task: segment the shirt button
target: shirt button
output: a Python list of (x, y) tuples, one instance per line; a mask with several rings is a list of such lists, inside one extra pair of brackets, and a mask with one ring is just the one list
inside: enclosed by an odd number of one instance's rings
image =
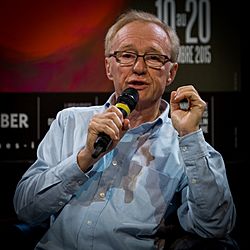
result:
[(115, 160), (113, 160), (112, 163), (113, 166), (117, 166), (117, 161)]
[(187, 151), (187, 146), (183, 146), (182, 149), (183, 152)]
[(91, 225), (92, 223), (91, 219), (90, 221), (89, 219), (87, 222), (88, 225)]
[(77, 183), (80, 185), (84, 184), (83, 183), (83, 181), (78, 181)]
[(58, 204), (61, 206), (64, 204), (61, 200)]
[(192, 184), (195, 184), (197, 181), (194, 177), (191, 181)]
[(106, 193), (103, 192), (99, 193), (99, 196), (102, 198), (106, 197), (105, 196), (105, 194)]

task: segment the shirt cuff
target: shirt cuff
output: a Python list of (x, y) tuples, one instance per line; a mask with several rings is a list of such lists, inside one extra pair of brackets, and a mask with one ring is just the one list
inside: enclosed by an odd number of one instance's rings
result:
[(79, 168), (77, 161), (77, 153), (75, 153), (72, 155), (63, 162), (63, 166), (60, 169), (60, 173), (62, 180), (63, 180), (65, 189), (68, 190), (69, 193), (72, 193), (74, 191), (78, 190), (79, 186), (80, 186), (90, 178)]
[(199, 129), (199, 130), (192, 133), (186, 135), (182, 137), (179, 137), (179, 144), (181, 153), (183, 157), (184, 161), (193, 161), (200, 158), (205, 156), (208, 155), (207, 143), (206, 142), (203, 133), (202, 129)]

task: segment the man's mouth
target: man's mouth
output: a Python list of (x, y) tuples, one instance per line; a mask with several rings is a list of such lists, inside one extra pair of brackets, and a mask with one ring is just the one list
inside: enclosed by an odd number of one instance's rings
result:
[(146, 82), (140, 81), (132, 81), (128, 83), (129, 87), (132, 87), (139, 90), (143, 88), (141, 87), (144, 87), (148, 85)]

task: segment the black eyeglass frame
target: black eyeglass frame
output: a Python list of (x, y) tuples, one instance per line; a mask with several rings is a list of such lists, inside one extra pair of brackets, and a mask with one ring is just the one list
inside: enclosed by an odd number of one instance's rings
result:
[[(131, 66), (135, 64), (138, 58), (139, 57), (143, 57), (143, 59), (145, 63), (148, 67), (159, 69), (163, 66), (168, 62), (172, 62), (170, 58), (166, 55), (161, 54), (147, 53), (146, 53), (142, 55), (138, 54), (134, 52), (128, 51), (114, 51), (114, 52), (109, 54), (108, 57), (113, 57), (117, 60), (115, 61), (119, 63), (122, 65), (127, 66)], [(145, 56), (159, 56), (165, 59), (161, 62), (163, 64), (160, 66), (155, 66), (148, 64), (148, 62), (149, 61), (145, 60)], [(135, 56), (135, 60), (133, 62), (129, 63), (121, 63), (120, 59), (116, 55), (120, 53), (125, 53), (130, 54)]]

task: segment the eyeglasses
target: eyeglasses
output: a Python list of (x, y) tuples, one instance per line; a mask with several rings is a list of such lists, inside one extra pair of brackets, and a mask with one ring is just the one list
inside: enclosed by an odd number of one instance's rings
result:
[(144, 61), (146, 64), (148, 66), (152, 68), (160, 69), (162, 66), (171, 60), (168, 56), (159, 54), (152, 54), (150, 53), (142, 55), (138, 55), (137, 53), (124, 51), (115, 51), (114, 53), (109, 55), (109, 57), (114, 57), (118, 63), (119, 63), (125, 66), (130, 66), (134, 65), (137, 60), (138, 57), (143, 57)]

